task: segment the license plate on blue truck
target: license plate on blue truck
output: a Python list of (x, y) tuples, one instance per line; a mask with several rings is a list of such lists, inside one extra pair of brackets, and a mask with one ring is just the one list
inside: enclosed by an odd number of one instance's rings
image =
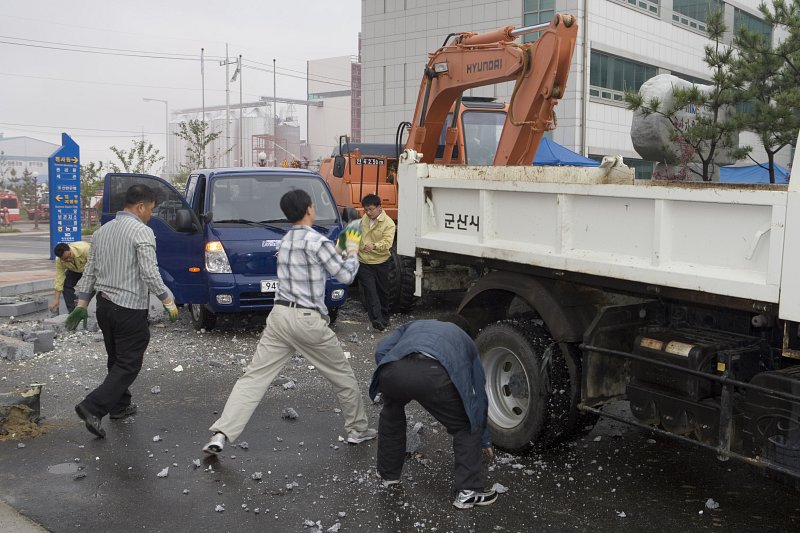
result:
[(278, 288), (278, 280), (261, 280), (261, 292), (264, 293), (272, 292), (276, 292)]

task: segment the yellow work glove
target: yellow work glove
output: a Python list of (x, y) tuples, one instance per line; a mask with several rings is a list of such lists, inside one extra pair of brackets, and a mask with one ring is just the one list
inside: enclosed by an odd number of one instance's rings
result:
[(83, 321), (85, 331), (87, 329), (88, 311), (86, 307), (78, 306), (70, 313), (65, 321), (65, 325), (66, 329), (71, 331), (75, 330), (80, 322)]
[(178, 309), (173, 299), (168, 303), (161, 302), (171, 322), (176, 322), (178, 318)]

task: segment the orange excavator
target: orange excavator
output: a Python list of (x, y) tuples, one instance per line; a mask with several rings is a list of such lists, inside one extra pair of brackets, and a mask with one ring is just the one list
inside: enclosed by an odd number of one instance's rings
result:
[[(341, 136), (337, 154), (322, 161), (320, 172), (329, 184), (340, 209), (353, 208), (361, 215), (360, 199), (371, 192), (378, 195), (387, 214), (398, 223), (397, 200), (397, 165), (401, 151), (407, 147), (422, 154), (422, 162), (445, 164), (502, 165), (530, 165), (545, 131), (556, 128), (553, 109), (565, 92), (578, 29), (575, 17), (565, 14), (556, 14), (550, 23), (520, 28), (509, 26), (487, 33), (460, 32), (448, 35), (442, 47), (430, 54), (421, 83), (412, 122), (399, 124), (394, 144), (370, 144), (350, 143), (347, 137)], [(506, 104), (487, 98), (464, 97), (465, 90), (516, 80), (510, 101)], [(403, 266), (400, 257), (391, 277), (393, 308), (400, 311), (410, 306), (401, 282)], [(537, 41), (530, 43), (515, 42), (521, 35), (541, 31)], [(401, 145), (406, 129), (409, 133), (405, 145)]]

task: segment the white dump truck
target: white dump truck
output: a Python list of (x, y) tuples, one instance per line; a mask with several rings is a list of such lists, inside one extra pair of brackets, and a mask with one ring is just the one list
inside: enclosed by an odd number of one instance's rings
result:
[[(800, 478), (800, 183), (781, 186), (635, 180), (627, 167), (597, 168), (494, 166), (451, 166), (422, 163), (418, 152), (405, 150), (399, 163), (399, 253), (416, 259), (417, 294), (439, 284), (435, 276), (453, 277), (452, 271), (468, 268), (475, 276), (458, 309), (480, 331), (477, 341), (487, 376), (490, 426), (496, 446), (513, 452), (565, 439), (590, 429), (598, 415), (609, 416), (714, 450), (720, 458), (734, 458)], [(627, 399), (634, 417), (619, 417), (602, 411), (607, 401)]]

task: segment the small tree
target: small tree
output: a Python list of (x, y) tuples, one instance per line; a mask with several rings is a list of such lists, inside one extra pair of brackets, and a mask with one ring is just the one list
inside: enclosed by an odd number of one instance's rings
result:
[(19, 186), (20, 179), (17, 175), (16, 169), (10, 168), (7, 173), (6, 184), (7, 188), (11, 190), (16, 192)]
[(33, 173), (26, 167), (23, 172), (21, 178), (15, 187), (15, 191), (18, 197), (28, 211), (36, 208), (35, 201), (37, 195), (35, 187), (36, 187), (36, 180)]
[[(672, 127), (672, 140), (682, 147), (682, 153), (692, 149), (700, 165), (700, 172), (686, 163), (688, 171), (698, 176), (704, 181), (710, 181), (713, 175), (715, 162), (721, 150), (726, 150), (730, 157), (740, 160), (749, 153), (750, 147), (737, 148), (741, 120), (735, 116), (726, 116), (726, 112), (742, 98), (741, 88), (732, 72), (734, 55), (734, 48), (721, 45), (726, 29), (722, 10), (710, 14), (706, 22), (708, 36), (714, 43), (705, 47), (705, 61), (712, 71), (711, 91), (701, 91), (695, 84), (688, 88), (676, 87), (672, 90), (673, 101), (669, 107), (665, 106), (656, 97), (645, 103), (642, 94), (626, 91), (625, 98), (629, 109), (639, 112), (646, 116), (657, 114), (667, 119)], [(692, 106), (700, 110), (693, 121), (680, 120), (679, 112)]]
[(81, 165), (80, 178), (82, 216), (81, 220), (84, 227), (93, 225), (99, 218), (101, 212), (93, 213), (91, 209), (91, 198), (96, 195), (98, 191), (102, 189), (105, 180), (103, 180), (105, 171), (103, 162), (90, 162), (85, 165)]
[(152, 143), (141, 140), (132, 139), (132, 148), (128, 151), (111, 145), (110, 150), (116, 155), (118, 161), (109, 162), (109, 169), (113, 172), (139, 173), (144, 174), (150, 173), (153, 166), (159, 162), (164, 160), (164, 157), (159, 155), (159, 150), (154, 147)]
[(9, 171), (10, 167), (8, 167), (6, 158), (4, 152), (0, 150), (0, 191), (4, 190), (5, 186), (6, 176)]
[(84, 209), (90, 207), (90, 203), (91, 197), (96, 195), (98, 191), (103, 187), (103, 179), (105, 170), (103, 162), (90, 162), (85, 165), (81, 165), (80, 177), (81, 199), (81, 204)]
[(221, 132), (211, 132), (207, 131), (209, 126), (207, 122), (200, 120), (190, 120), (187, 122), (180, 122), (178, 125), (178, 131), (173, 134), (187, 143), (186, 154), (186, 161), (182, 166), (192, 170), (209, 166), (214, 167), (224, 153), (219, 150), (215, 153), (208, 154), (208, 146), (221, 136)]
[(764, 3), (759, 8), (768, 23), (787, 27), (788, 36), (774, 46), (760, 33), (741, 28), (737, 32), (735, 43), (739, 50), (739, 57), (736, 63), (736, 75), (747, 88), (746, 95), (751, 104), (743, 114), (745, 127), (756, 134), (761, 142), (767, 155), (770, 183), (775, 183), (775, 154), (787, 146), (795, 144), (800, 122), (800, 36), (800, 0), (793, 0), (793, 6), (789, 6), (782, 0), (777, 0), (773, 14)]

